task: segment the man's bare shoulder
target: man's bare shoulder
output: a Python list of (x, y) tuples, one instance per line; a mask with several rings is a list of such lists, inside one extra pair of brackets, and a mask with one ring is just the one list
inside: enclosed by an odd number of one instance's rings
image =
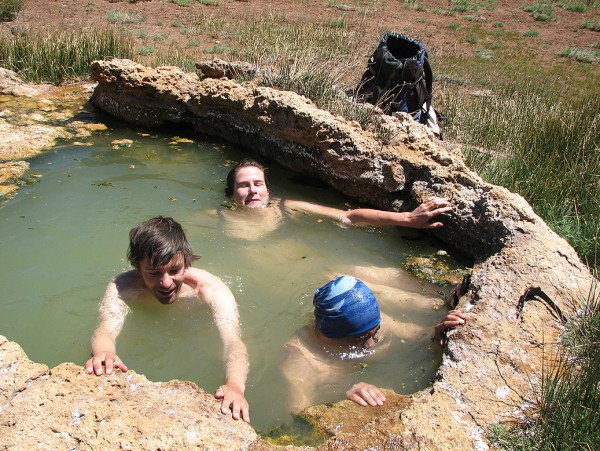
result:
[(142, 277), (137, 270), (130, 270), (117, 275), (109, 285), (108, 290), (115, 289), (118, 293), (119, 297), (124, 300), (131, 300), (134, 298), (144, 295), (147, 291), (144, 285)]

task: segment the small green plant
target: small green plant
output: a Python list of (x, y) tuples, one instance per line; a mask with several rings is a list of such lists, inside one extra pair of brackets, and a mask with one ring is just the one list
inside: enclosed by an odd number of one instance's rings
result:
[(176, 4), (179, 6), (185, 7), (189, 6), (195, 2), (197, 0), (171, 0), (171, 2)]
[(166, 33), (161, 33), (159, 34), (155, 34), (152, 36), (152, 40), (155, 41), (162, 41), (168, 38), (168, 34)]
[(22, 0), (2, 0), (0, 3), (0, 21), (10, 21), (14, 20), (22, 8)]
[(584, 50), (571, 47), (567, 47), (560, 51), (560, 56), (574, 59), (577, 61), (587, 63), (597, 63), (600, 59), (600, 52), (593, 52), (588, 50)]
[(139, 55), (146, 56), (153, 55), (156, 53), (156, 49), (153, 47), (144, 46), (144, 47), (139, 48), (138, 53)]
[(522, 7), (524, 11), (531, 13), (534, 20), (542, 22), (548, 22), (556, 20), (552, 6), (551, 0), (540, 0), (533, 5), (527, 5)]
[(205, 54), (206, 53), (213, 54), (221, 54), (226, 52), (227, 51), (227, 47), (223, 45), (219, 44), (216, 44), (211, 47), (204, 49)]
[(455, 17), (456, 15), (454, 11), (446, 10), (437, 8), (433, 10), (432, 9), (433, 14), (438, 15), (448, 16), (451, 17)]
[(343, 18), (339, 18), (339, 19), (332, 21), (329, 24), (330, 27), (335, 28), (344, 28), (346, 27), (346, 23)]
[(208, 6), (212, 6), (217, 7), (215, 6), (220, 6), (220, 2), (215, 0), (197, 0), (203, 5)]
[(180, 33), (185, 36), (191, 36), (197, 34), (197, 32), (195, 29), (189, 28), (184, 28), (180, 30)]
[(528, 37), (537, 37), (539, 36), (539, 32), (535, 30), (529, 30), (525, 32), (524, 31), (523, 36)]
[(198, 47), (201, 43), (201, 41), (197, 40), (189, 40), (187, 44), (190, 47)]
[(502, 28), (504, 27), (504, 23), (502, 22), (494, 22), (492, 26), (495, 28)]
[(480, 23), (487, 22), (488, 19), (484, 16), (476, 16), (470, 15), (466, 15), (462, 17), (463, 19), (468, 21)]
[(176, 21), (172, 21), (170, 24), (171, 27), (178, 28), (182, 27), (182, 22), (178, 20), (174, 20)]
[(145, 30), (139, 30), (137, 34), (138, 37), (143, 39), (147, 38), (148, 34), (149, 33)]
[(474, 36), (470, 36), (467, 38), (467, 42), (471, 44), (477, 44), (479, 41), (480, 40), (476, 37)]
[(457, 24), (455, 23), (451, 23), (447, 25), (446, 24), (446, 28), (450, 29), (451, 30), (457, 30), (461, 27)]
[(596, 18), (594, 19), (586, 19), (582, 20), (582, 22), (581, 27), (587, 29), (594, 31), (600, 31), (600, 19)]

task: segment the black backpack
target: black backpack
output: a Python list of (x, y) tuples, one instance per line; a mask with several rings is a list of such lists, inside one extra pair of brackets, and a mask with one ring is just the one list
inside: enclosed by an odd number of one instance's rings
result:
[(381, 108), (385, 114), (392, 114), (396, 112), (407, 112), (418, 122), (426, 124), (428, 119), (431, 103), (433, 74), (429, 63), (426, 49), (421, 41), (393, 32), (387, 32), (382, 37), (377, 48), (369, 60), (367, 68), (357, 89), (357, 98), (362, 101), (368, 102)]

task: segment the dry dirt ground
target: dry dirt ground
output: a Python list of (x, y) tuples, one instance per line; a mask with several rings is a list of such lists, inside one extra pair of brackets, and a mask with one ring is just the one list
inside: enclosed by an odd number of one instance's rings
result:
[[(522, 6), (535, 5), (539, 0), (453, 0), (250, 0), (244, 1), (222, 0), (198, 0), (187, 6), (179, 6), (172, 0), (24, 0), (24, 6), (15, 21), (0, 25), (13, 31), (25, 28), (40, 30), (116, 26), (131, 34), (135, 41), (135, 51), (145, 48), (153, 48), (158, 51), (190, 51), (198, 55), (198, 59), (211, 59), (215, 56), (225, 59), (234, 59), (226, 55), (207, 55), (206, 50), (227, 40), (226, 33), (214, 32), (209, 34), (197, 29), (198, 18), (259, 18), (271, 14), (282, 15), (289, 19), (300, 23), (321, 21), (326, 24), (341, 20), (346, 25), (339, 30), (359, 29), (363, 40), (356, 45), (359, 61), (364, 58), (365, 63), (384, 31), (396, 31), (422, 40), (433, 55), (472, 54), (482, 42), (475, 43), (468, 34), (501, 32), (512, 36), (516, 46), (526, 47), (534, 58), (554, 59), (564, 47), (574, 47), (593, 51), (600, 41), (600, 33), (581, 26), (583, 20), (600, 22), (600, 8), (596, 7), (584, 13), (569, 12), (554, 4), (553, 10), (557, 20), (549, 22), (536, 21)], [(134, 19), (134, 23), (111, 25), (109, 17), (114, 11), (125, 13)], [(477, 10), (448, 14), (458, 4), (482, 6)], [(524, 38), (523, 33), (538, 34)]]

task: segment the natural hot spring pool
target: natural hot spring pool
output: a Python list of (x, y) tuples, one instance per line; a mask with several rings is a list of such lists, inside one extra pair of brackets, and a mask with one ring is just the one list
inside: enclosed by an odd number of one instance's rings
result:
[[(319, 388), (314, 402), (328, 402), (343, 399), (345, 390), (360, 380), (403, 393), (412, 393), (428, 385), (440, 362), (441, 352), (430, 340), (433, 326), (445, 313), (441, 288), (417, 281), (400, 270), (407, 255), (431, 254), (435, 249), (416, 235), (412, 230), (341, 228), (332, 222), (301, 214), (284, 220), (280, 227), (253, 241), (232, 236), (230, 225), (213, 212), (224, 204), (224, 180), (231, 164), (247, 155), (218, 141), (178, 142), (165, 133), (148, 135), (122, 128), (89, 139), (90, 146), (61, 145), (31, 160), (30, 176), (40, 181), (22, 188), (18, 195), (0, 208), (0, 244), (2, 251), (0, 333), (21, 345), (32, 360), (54, 366), (67, 360), (83, 365), (90, 353), (89, 340), (97, 322), (97, 306), (109, 279), (129, 267), (125, 257), (129, 229), (156, 214), (172, 216), (184, 225), (195, 252), (203, 256), (196, 264), (221, 277), (232, 290), (239, 304), (244, 343), (248, 346), (251, 367), (246, 394), (251, 406), (252, 425), (260, 432), (289, 421), (287, 387), (280, 372), (284, 343), (311, 320), (313, 291), (336, 274), (349, 273), (362, 278), (379, 297), (383, 312), (421, 332), (406, 340), (390, 340), (385, 353), (344, 362), (346, 374)], [(224, 380), (221, 344), (208, 307), (180, 302), (167, 307), (158, 303), (149, 307), (133, 306), (117, 343), (119, 355), (131, 369), (156, 381), (175, 379), (190, 380), (212, 394)], [(308, 200), (347, 209), (344, 198), (331, 190), (291, 182), (292, 173), (272, 164), (269, 176), (276, 197)], [(126, 138), (135, 141), (130, 148), (111, 149), (111, 141)], [(389, 286), (380, 278), (383, 267), (393, 284)]]

